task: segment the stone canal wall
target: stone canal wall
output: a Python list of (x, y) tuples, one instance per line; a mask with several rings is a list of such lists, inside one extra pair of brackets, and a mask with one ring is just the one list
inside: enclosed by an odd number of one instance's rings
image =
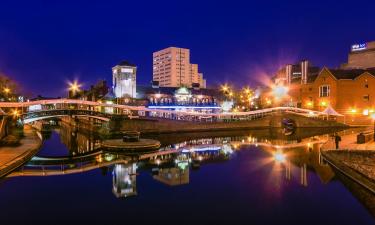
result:
[(375, 195), (375, 151), (355, 150), (333, 150), (322, 152), (324, 158), (334, 167), (347, 176), (351, 179), (355, 181), (370, 191)]
[(246, 121), (214, 122), (199, 122), (183, 121), (162, 119), (158, 118), (152, 119), (130, 119), (118, 121), (111, 121), (109, 127), (113, 131), (136, 130), (145, 133), (166, 133), (185, 132), (208, 131), (252, 129), (273, 128), (281, 128), (281, 121), (285, 118), (292, 119), (298, 128), (314, 128), (321, 127), (319, 128), (346, 127), (343, 124), (332, 121), (328, 121), (315, 118), (309, 118), (297, 114), (275, 113), (274, 115), (270, 115), (260, 118), (254, 120)]

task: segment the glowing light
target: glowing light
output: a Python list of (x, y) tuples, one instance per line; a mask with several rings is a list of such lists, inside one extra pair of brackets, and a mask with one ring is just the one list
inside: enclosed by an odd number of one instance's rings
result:
[(221, 90), (224, 92), (227, 92), (229, 90), (229, 86), (226, 84), (225, 84), (221, 86)]
[(4, 88), (4, 92), (8, 94), (9, 92), (10, 94), (10, 89), (8, 88)]
[(162, 94), (159, 93), (155, 94), (156, 99), (157, 98), (160, 98), (162, 96), (160, 95)]
[(319, 103), (321, 104), (319, 105), (323, 106), (327, 106), (327, 102), (323, 101)]
[(276, 151), (274, 154), (274, 158), (275, 162), (282, 163), (284, 163), (286, 160), (286, 158), (284, 154), (280, 151)]
[(371, 116), (372, 119), (375, 120), (375, 113), (372, 113)]
[(310, 100), (307, 104), (307, 106), (311, 107), (312, 105), (313, 107), (313, 104)]
[(352, 113), (356, 113), (358, 111), (354, 108), (353, 108), (349, 111)]
[(310, 111), (309, 114), (309, 115), (313, 116), (311, 115), (314, 115), (314, 112)]
[(201, 157), (200, 155), (198, 158), (199, 161), (202, 161), (203, 159), (202, 155)]
[(275, 86), (272, 91), (273, 94), (275, 98), (280, 98), (278, 99), (285, 97), (287, 95), (288, 91), (289, 91), (287, 87), (283, 86)]
[(74, 83), (69, 82), (68, 84), (69, 86), (69, 90), (73, 92), (74, 93), (80, 91), (80, 89), (82, 85), (80, 83), (79, 85), (77, 81), (72, 82)]
[(272, 102), (271, 100), (267, 100), (266, 102), (269, 106)]
[(366, 109), (364, 110), (363, 111), (363, 115), (368, 116), (369, 115), (369, 111), (370, 110)]
[(12, 111), (12, 115), (15, 117), (18, 117), (19, 115), (19, 111), (16, 109)]

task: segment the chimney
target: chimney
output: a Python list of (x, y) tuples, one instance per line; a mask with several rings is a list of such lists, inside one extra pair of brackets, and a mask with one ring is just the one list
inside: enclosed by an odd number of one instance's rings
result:
[(287, 64), (286, 67), (286, 75), (287, 85), (290, 85), (291, 84), (292, 70), (292, 66), (291, 64)]

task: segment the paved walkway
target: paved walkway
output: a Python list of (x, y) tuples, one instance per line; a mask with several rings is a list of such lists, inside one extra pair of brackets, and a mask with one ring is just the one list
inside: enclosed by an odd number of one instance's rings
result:
[[(357, 144), (357, 136), (360, 132), (368, 130), (370, 130), (370, 128), (360, 128), (358, 129), (352, 129), (341, 132), (338, 134), (341, 136), (341, 140), (342, 140), (339, 144), (339, 149), (352, 150), (375, 150), (375, 143), (373, 140), (369, 142), (362, 144)], [(328, 141), (324, 144), (322, 145), (322, 149), (325, 150), (333, 150), (336, 148), (335, 145), (334, 138), (330, 137)]]
[(25, 126), (24, 133), (25, 137), (21, 139), (19, 146), (13, 147), (0, 147), (0, 177), (2, 177), (23, 164), (23, 163), (31, 158), (39, 149), (42, 143), (42, 141), (31, 127), (32, 126)]

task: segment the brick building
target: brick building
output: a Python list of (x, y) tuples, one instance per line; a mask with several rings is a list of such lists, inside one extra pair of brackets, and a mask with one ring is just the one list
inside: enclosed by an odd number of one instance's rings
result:
[(287, 98), (284, 102), (297, 107), (311, 109), (319, 111), (323, 111), (328, 105), (332, 106), (337, 112), (344, 115), (345, 122), (356, 124), (366, 124), (370, 122), (370, 117), (369, 115), (375, 112), (375, 69), (329, 69), (325, 67), (316, 74), (311, 74), (307, 73), (306, 79), (288, 79), (288, 74), (284, 73), (279, 73), (275, 81), (284, 81), (283, 84), (287, 86), (289, 90)]

